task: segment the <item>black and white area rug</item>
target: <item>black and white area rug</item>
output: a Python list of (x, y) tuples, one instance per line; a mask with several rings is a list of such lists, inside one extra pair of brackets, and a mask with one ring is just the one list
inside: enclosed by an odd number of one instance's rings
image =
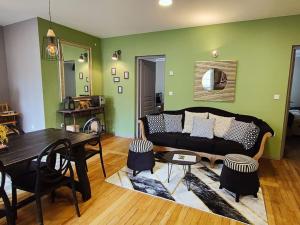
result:
[[(251, 196), (241, 196), (239, 203), (236, 203), (234, 194), (224, 189), (219, 190), (219, 176), (221, 172), (222, 164), (217, 165), (212, 170), (207, 162), (202, 162), (192, 166), (191, 173), (188, 173), (184, 178), (183, 166), (173, 165), (170, 182), (167, 181), (168, 171), (168, 163), (156, 162), (153, 175), (150, 171), (144, 171), (140, 173), (135, 177), (132, 176), (132, 171), (125, 166), (106, 180), (107, 182), (124, 188), (138, 191), (169, 200), (194, 208), (226, 217), (248, 224), (263, 225), (267, 225), (267, 219), (264, 201), (261, 189), (259, 191), (258, 198)], [(189, 179), (191, 183), (191, 191), (187, 190), (185, 179)]]

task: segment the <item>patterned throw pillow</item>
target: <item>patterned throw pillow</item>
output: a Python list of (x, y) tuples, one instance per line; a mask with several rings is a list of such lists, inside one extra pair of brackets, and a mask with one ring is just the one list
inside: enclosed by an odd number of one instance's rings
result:
[(197, 137), (202, 137), (206, 138), (213, 139), (214, 135), (214, 131), (215, 119), (206, 119), (195, 117), (193, 121), (193, 126), (192, 131), (190, 136)]
[(165, 130), (167, 132), (182, 132), (182, 115), (176, 115), (164, 114)]
[(260, 130), (261, 129), (252, 122), (248, 127), (248, 128), (244, 136), (242, 141), (243, 145), (246, 150), (251, 149), (255, 144), (257, 140)]
[(248, 129), (248, 127), (250, 124), (251, 123), (247, 123), (239, 121), (233, 120), (228, 131), (227, 132), (224, 136), (225, 141), (226, 140), (230, 140), (243, 144), (243, 140), (244, 136)]
[(165, 132), (165, 126), (164, 119), (162, 114), (158, 114), (160, 115), (148, 115), (146, 116), (148, 123), (149, 128), (149, 132), (150, 134), (157, 133), (161, 133)]
[(232, 122), (235, 118), (236, 117), (225, 117), (216, 115), (209, 113), (209, 118), (211, 119), (215, 119), (214, 135), (217, 137), (223, 138), (226, 133), (229, 129)]
[(184, 128), (182, 132), (183, 133), (191, 133), (192, 131), (193, 125), (193, 121), (194, 117), (206, 119), (208, 118), (208, 113), (195, 113), (187, 111), (185, 111), (185, 115)]

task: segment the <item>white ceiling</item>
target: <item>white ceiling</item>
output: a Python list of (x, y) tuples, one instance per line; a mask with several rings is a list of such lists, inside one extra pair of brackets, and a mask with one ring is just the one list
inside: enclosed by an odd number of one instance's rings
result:
[[(147, 32), (179, 28), (231, 22), (290, 15), (300, 14), (300, 0), (173, 0), (174, 4), (170, 7), (166, 8), (158, 5), (158, 0), (52, 0), (52, 13), (53, 21), (84, 32), (100, 37), (108, 37)], [(0, 25), (6, 25), (25, 20), (30, 18), (37, 17), (48, 19), (48, 0), (0, 0)]]

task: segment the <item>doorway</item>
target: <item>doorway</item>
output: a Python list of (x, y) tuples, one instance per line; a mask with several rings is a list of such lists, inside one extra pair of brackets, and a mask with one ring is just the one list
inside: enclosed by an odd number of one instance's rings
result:
[(138, 126), (138, 119), (147, 115), (164, 111), (164, 96), (165, 92), (164, 88), (165, 80), (165, 55), (159, 55), (157, 56), (142, 56), (136, 57), (136, 116), (135, 123), (136, 133), (135, 131), (136, 137), (140, 137)]
[(286, 104), (285, 124), (284, 128), (283, 137), (283, 144), (281, 152), (282, 157), (293, 153), (291, 152), (296, 150), (300, 152), (300, 147), (299, 149), (300, 143), (300, 46), (293, 46), (292, 51), (291, 62), (289, 82), (287, 99)]

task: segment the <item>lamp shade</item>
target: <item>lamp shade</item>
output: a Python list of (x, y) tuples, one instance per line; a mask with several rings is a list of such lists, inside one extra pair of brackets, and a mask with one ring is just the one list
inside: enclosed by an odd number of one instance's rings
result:
[(44, 55), (43, 53), (44, 59), (49, 60), (59, 60), (60, 55), (59, 46), (59, 41), (57, 37), (56, 37), (54, 32), (52, 29), (48, 29), (47, 35), (43, 40), (43, 47)]

